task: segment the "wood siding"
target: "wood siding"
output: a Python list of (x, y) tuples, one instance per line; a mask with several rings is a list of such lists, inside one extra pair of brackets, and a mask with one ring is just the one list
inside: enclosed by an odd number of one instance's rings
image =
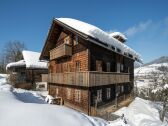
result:
[(70, 85), (82, 86), (89, 87), (105, 85), (111, 84), (122, 83), (130, 82), (129, 75), (130, 74), (122, 73), (118, 73), (102, 72), (98, 72), (88, 71), (86, 72), (71, 72), (57, 73), (53, 73), (49, 74), (48, 82), (50, 83), (54, 83)]
[[(88, 90), (77, 87), (79, 88), (77, 88), (69, 86), (68, 87), (55, 84), (49, 83), (49, 94), (55, 97), (62, 97), (64, 104), (64, 105), (77, 110), (80, 111), (84, 112), (88, 114), (88, 107), (89, 101), (88, 103), (89, 99), (88, 94)], [(80, 101), (75, 101), (75, 90), (80, 90)], [(69, 92), (67, 91), (68, 89), (69, 91)], [(67, 96), (68, 95), (70, 96)]]
[(71, 56), (72, 54), (72, 49), (71, 45), (65, 44), (63, 44), (55, 48), (50, 51), (50, 60), (51, 60), (63, 57), (67, 56)]
[(71, 72), (75, 72), (76, 70), (76, 62), (80, 61), (80, 71), (88, 71), (88, 60), (89, 54), (88, 50), (83, 50), (85, 51), (82, 51), (78, 53), (73, 54), (71, 57), (59, 59), (60, 60), (52, 60), (50, 61), (49, 72), (52, 73), (56, 73)]

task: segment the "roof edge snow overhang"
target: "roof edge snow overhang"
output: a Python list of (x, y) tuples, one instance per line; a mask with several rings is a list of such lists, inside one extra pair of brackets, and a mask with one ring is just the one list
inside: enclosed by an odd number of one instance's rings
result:
[[(47, 38), (41, 54), (40, 56), (40, 60), (44, 58), (42, 58), (42, 53), (44, 53), (45, 49), (44, 51), (46, 44), (47, 46), (48, 39), (51, 33), (51, 31), (53, 27), (54, 23), (56, 23), (64, 28), (66, 28), (72, 32), (77, 34), (84, 39), (89, 41), (90, 42), (91, 42), (107, 49), (120, 55), (122, 55), (130, 59), (131, 59), (140, 63), (143, 63), (141, 59), (136, 58), (132, 58), (128, 56), (118, 52), (109, 48), (107, 44), (107, 46), (105, 46), (106, 43), (99, 40), (95, 38), (93, 38), (93, 37), (86, 34), (71, 27), (55, 18), (54, 17), (52, 24)], [(114, 45), (110, 45), (112, 46), (116, 47)], [(101, 44), (102, 43), (104, 44)]]

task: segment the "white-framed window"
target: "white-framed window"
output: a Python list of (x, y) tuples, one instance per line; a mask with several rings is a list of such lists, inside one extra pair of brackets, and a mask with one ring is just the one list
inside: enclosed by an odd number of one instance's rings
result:
[(124, 86), (121, 86), (121, 93), (125, 92), (124, 91)]
[(117, 72), (120, 73), (120, 63), (117, 63)]
[(98, 90), (97, 91), (97, 101), (100, 102), (102, 101), (102, 89)]
[(80, 102), (81, 100), (81, 90), (75, 90), (75, 100), (76, 102)]
[(107, 72), (110, 72), (110, 62), (107, 62), (106, 64)]
[(71, 97), (71, 89), (70, 88), (66, 88), (66, 92), (67, 96), (66, 95), (67, 99), (69, 99), (70, 101)]
[(110, 99), (111, 95), (111, 88), (106, 88), (106, 93), (107, 99)]
[(74, 38), (74, 45), (78, 45), (78, 37), (77, 34)]

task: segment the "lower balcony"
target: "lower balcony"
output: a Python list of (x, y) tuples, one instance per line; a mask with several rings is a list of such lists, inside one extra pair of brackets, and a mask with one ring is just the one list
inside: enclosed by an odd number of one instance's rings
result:
[(64, 84), (68, 85), (72, 85), (88, 87), (99, 86), (111, 84), (123, 83), (130, 82), (130, 74), (126, 73), (122, 73), (104, 72), (99, 72), (88, 71), (84, 72), (72, 72), (58, 73), (54, 73), (48, 74), (48, 82), (51, 83)]

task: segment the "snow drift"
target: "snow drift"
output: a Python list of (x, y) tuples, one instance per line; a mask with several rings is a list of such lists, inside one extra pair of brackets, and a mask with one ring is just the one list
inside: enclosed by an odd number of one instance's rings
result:
[(166, 123), (162, 123), (159, 118), (159, 113), (155, 106), (154, 106), (153, 102), (139, 98), (138, 97), (127, 107), (122, 108), (115, 112), (114, 114), (121, 116), (122, 116), (123, 113), (128, 123), (132, 126), (167, 126), (168, 124)]

